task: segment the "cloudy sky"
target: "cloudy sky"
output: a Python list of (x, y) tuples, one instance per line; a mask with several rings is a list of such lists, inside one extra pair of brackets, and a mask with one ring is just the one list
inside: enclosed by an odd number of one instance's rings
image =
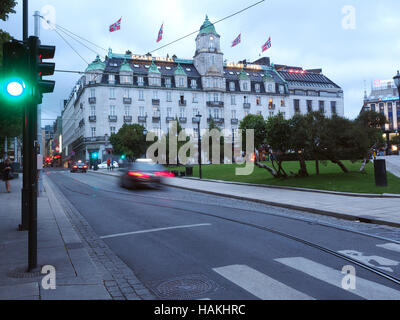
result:
[[(261, 46), (271, 35), (273, 47), (265, 53), (274, 63), (313, 68), (322, 68), (325, 75), (343, 88), (345, 96), (345, 117), (355, 118), (360, 111), (365, 85), (369, 92), (373, 79), (390, 80), (400, 68), (400, 0), (394, 0), (267, 0), (257, 6), (216, 25), (217, 32), (221, 35), (221, 44), (225, 59), (231, 62), (247, 59), (252, 61), (258, 58), (261, 52)], [(67, 1), (29, 0), (30, 34), (33, 34), (33, 14), (35, 10), (42, 11), (42, 15), (53, 13), (56, 24), (69, 30), (105, 49), (111, 47), (115, 53), (123, 53), (128, 49), (137, 54), (144, 54), (200, 28), (207, 13), (212, 23), (258, 1), (256, 0), (167, 0), (150, 0), (146, 1), (126, 0), (71, 0)], [(56, 45), (56, 69), (83, 71), (87, 65), (85, 61), (92, 62), (96, 54), (70, 38), (64, 36), (83, 58), (78, 56), (55, 32), (41, 28), (41, 43)], [(79, 76), (75, 74), (57, 73), (55, 94), (46, 95), (42, 106), (43, 124), (51, 123), (61, 112), (63, 99), (66, 99)], [(163, 56), (176, 54), (180, 58), (192, 59), (195, 48), (194, 35), (153, 53), (153, 55)], [(0, 28), (7, 31), (17, 39), (22, 39), (22, 0), (18, 0), (17, 13), (6, 22), (0, 22)], [(121, 31), (109, 33), (108, 27), (117, 20), (122, 17)], [(164, 23), (164, 38), (160, 44), (155, 43), (161, 23)], [(231, 48), (231, 42), (241, 32), (243, 41), (239, 46)], [(92, 46), (94, 50), (104, 57), (106, 51)], [(354, 8), (354, 21), (349, 9)]]

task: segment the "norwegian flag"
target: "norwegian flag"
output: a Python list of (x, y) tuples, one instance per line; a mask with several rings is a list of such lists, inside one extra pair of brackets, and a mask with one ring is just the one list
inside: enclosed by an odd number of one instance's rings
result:
[(157, 42), (156, 40), (157, 43), (162, 40), (163, 34), (163, 24), (162, 24), (158, 34)]
[(266, 51), (267, 50), (270, 48), (271, 48), (272, 44), (271, 43), (271, 38), (270, 36), (268, 40), (262, 47), (262, 52)]
[(237, 38), (232, 42), (232, 46), (230, 47), (233, 47), (239, 44), (240, 42), (241, 44), (241, 34), (239, 34)]
[(122, 16), (117, 22), (110, 26), (109, 31), (112, 32), (120, 30), (121, 26), (121, 22)]

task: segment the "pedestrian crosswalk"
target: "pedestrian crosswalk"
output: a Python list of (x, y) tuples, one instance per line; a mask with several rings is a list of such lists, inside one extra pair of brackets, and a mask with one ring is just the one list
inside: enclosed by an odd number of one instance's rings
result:
[(397, 252), (400, 252), (400, 244), (394, 243), (385, 243), (387, 244), (377, 245), (377, 247), (378, 247), (389, 250)]
[[(340, 300), (344, 297), (349, 297), (348, 293), (353, 294), (355, 299), (359, 298), (370, 300), (400, 300), (400, 285), (398, 290), (380, 283), (365, 279), (356, 274), (354, 280), (355, 287), (350, 289), (343, 286), (343, 280), (346, 274), (340, 270), (331, 267), (303, 257), (290, 257), (288, 258), (280, 258), (273, 260), (285, 268), (285, 272), (291, 271), (298, 272), (301, 278), (307, 276), (321, 282), (320, 288), (323, 283), (343, 290), (344, 295), (333, 297)], [(216, 268), (212, 270), (225, 279), (249, 293), (257, 299), (266, 300), (310, 300), (321, 299), (321, 292), (312, 292), (316, 286), (311, 286), (306, 289), (307, 293), (303, 292), (298, 288), (294, 288), (275, 279), (270, 275), (265, 274), (247, 265), (230, 265)], [(386, 246), (397, 250), (398, 247)], [(207, 297), (202, 300), (211, 300)], [(341, 292), (336, 289), (335, 292)]]

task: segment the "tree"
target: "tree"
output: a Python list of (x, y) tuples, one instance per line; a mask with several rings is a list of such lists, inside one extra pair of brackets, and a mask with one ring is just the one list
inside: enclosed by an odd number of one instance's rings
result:
[(262, 115), (256, 115), (248, 114), (240, 123), (239, 129), (243, 130), (242, 135), (242, 140), (243, 145), (246, 145), (246, 130), (254, 130), (254, 146), (257, 150), (258, 149), (263, 146), (266, 142), (266, 124), (264, 119)]
[(297, 176), (304, 177), (308, 176), (308, 173), (305, 158), (305, 153), (309, 144), (310, 144), (308, 140), (310, 139), (308, 135), (307, 121), (306, 117), (299, 114), (297, 114), (289, 121), (290, 131), (290, 148), (295, 151), (299, 160), (300, 169)]
[[(224, 149), (225, 141), (224, 136), (221, 136), (220, 141), (220, 150), (219, 163), (224, 163)], [(208, 149), (210, 150), (205, 150), (208, 154), (208, 158), (210, 162), (211, 163), (212, 163), (213, 153), (212, 155), (213, 145), (213, 140), (211, 136), (208, 137), (209, 141), (209, 145)], [(210, 134), (212, 130), (216, 130), (220, 133), (221, 133), (221, 129), (216, 125), (214, 120), (213, 117), (210, 117), (209, 125), (208, 129)]]
[(392, 140), (391, 138), (390, 142), (392, 145), (398, 145), (396, 146), (400, 145), (400, 136), (398, 135), (394, 137), (392, 137)]
[(148, 142), (146, 141), (146, 137), (144, 133), (145, 128), (141, 125), (135, 124), (130, 125), (124, 124), (117, 134), (113, 134), (110, 138), (110, 142), (113, 146), (114, 152), (118, 154), (123, 154), (127, 156), (132, 161), (143, 156), (146, 152), (148, 146)]

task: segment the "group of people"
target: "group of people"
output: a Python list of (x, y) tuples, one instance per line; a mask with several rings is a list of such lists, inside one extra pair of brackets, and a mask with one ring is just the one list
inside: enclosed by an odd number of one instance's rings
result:
[(1, 168), (0, 172), (2, 175), (2, 180), (5, 182), (6, 192), (10, 194), (11, 190), (10, 180), (12, 180), (14, 176), (12, 167), (11, 162), (8, 158), (5, 162), (1, 163)]

